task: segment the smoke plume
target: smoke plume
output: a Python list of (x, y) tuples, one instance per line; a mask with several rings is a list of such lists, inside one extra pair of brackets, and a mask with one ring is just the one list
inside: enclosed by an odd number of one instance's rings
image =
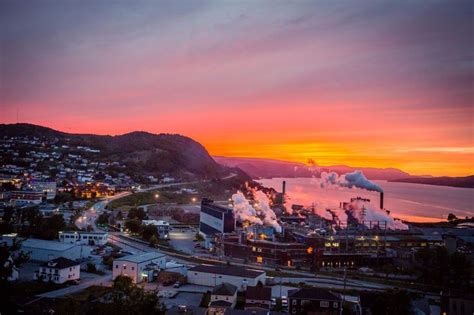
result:
[(236, 218), (239, 222), (243, 222), (247, 221), (251, 224), (258, 224), (262, 225), (271, 226), (279, 233), (281, 233), (283, 228), (278, 224), (276, 216), (273, 210), (270, 208), (269, 203), (270, 201), (266, 194), (261, 191), (253, 191), (254, 198), (257, 203), (256, 209), (250, 204), (249, 200), (247, 200), (242, 192), (238, 191), (237, 193), (232, 195), (232, 199), (234, 202), (234, 214)]
[(254, 198), (258, 203), (258, 209), (260, 213), (263, 218), (263, 221), (264, 225), (272, 226), (278, 233), (281, 233), (282, 229), (278, 222), (277, 223), (277, 218), (275, 212), (271, 209), (269, 205), (270, 201), (267, 195), (261, 191), (256, 191), (254, 194)]
[(407, 230), (408, 226), (399, 220), (393, 218), (385, 211), (375, 207), (371, 204), (362, 200), (354, 200), (350, 205), (349, 210), (353, 217), (357, 219), (359, 223), (365, 222), (363, 223), (367, 226), (370, 225), (369, 221), (378, 221), (387, 223), (387, 228), (395, 230)]
[(237, 193), (232, 195), (232, 199), (234, 203), (233, 209), (235, 217), (239, 222), (243, 222), (247, 221), (252, 224), (263, 224), (262, 220), (257, 217), (257, 213), (255, 209), (251, 206), (248, 200), (247, 200), (242, 192), (238, 191)]
[(372, 182), (366, 178), (364, 174), (360, 171), (355, 171), (340, 176), (334, 172), (322, 172), (320, 181), (319, 181), (321, 188), (327, 188), (325, 187), (335, 186), (351, 188), (355, 187), (372, 191), (383, 192), (383, 189), (378, 185)]

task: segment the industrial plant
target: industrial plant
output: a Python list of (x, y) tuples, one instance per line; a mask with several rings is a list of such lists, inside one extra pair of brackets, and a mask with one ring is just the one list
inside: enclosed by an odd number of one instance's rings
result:
[(316, 211), (313, 206), (293, 205), (287, 210), (285, 201), (286, 189), (286, 181), (282, 182), (282, 191), (267, 196), (262, 191), (252, 191), (246, 197), (241, 191), (234, 194), (229, 205), (218, 204), (209, 199), (202, 199), (199, 231), (206, 240), (206, 247), (218, 257), (232, 261), (265, 265), (303, 268), (311, 270), (318, 270), (322, 268), (353, 268), (379, 266), (386, 264), (405, 265), (413, 247), (432, 247), (444, 244), (443, 236), (439, 235), (425, 235), (422, 231), (411, 228), (399, 220), (392, 218), (384, 206), (384, 191), (379, 192), (379, 209), (373, 206), (370, 199), (355, 196), (348, 201), (341, 201), (338, 208), (328, 208), (322, 213)]

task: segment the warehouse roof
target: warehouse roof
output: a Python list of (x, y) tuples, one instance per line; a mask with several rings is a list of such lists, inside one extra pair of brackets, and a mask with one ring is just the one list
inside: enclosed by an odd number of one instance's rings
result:
[(136, 263), (140, 263), (145, 262), (156, 259), (166, 256), (166, 255), (161, 253), (155, 252), (148, 252), (146, 253), (139, 254), (133, 255), (131, 255), (115, 259), (117, 261), (126, 261)]
[(55, 251), (64, 251), (68, 250), (77, 246), (78, 245), (70, 244), (66, 244), (55, 241), (43, 240), (30, 238), (22, 242), (22, 247), (26, 247), (31, 248), (48, 250)]

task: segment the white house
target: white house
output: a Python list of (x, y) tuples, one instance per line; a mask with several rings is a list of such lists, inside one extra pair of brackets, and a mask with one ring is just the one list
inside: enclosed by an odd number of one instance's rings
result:
[(166, 265), (166, 255), (161, 253), (153, 252), (149, 252), (147, 253), (127, 256), (115, 259), (113, 262), (113, 279), (120, 275), (127, 276), (132, 278), (133, 283), (139, 283), (143, 281), (151, 281), (154, 273), (160, 270), (165, 269)]
[(260, 282), (265, 285), (266, 276), (266, 272), (261, 270), (253, 270), (235, 266), (217, 265), (198, 265), (188, 270), (187, 275), (188, 283), (206, 286), (215, 286), (224, 283), (228, 283), (234, 285), (240, 290), (245, 290), (247, 286), (255, 286)]
[(57, 284), (61, 284), (69, 281), (76, 280), (80, 279), (80, 263), (63, 257), (59, 257), (42, 264), (33, 276), (35, 280), (38, 279), (47, 282), (51, 281)]
[(21, 249), (24, 252), (30, 252), (31, 260), (36, 261), (42, 261), (46, 262), (56, 258), (63, 257), (67, 257), (74, 260), (77, 260), (90, 255), (91, 249), (89, 246), (83, 246), (71, 244), (64, 244), (57, 241), (52, 241), (29, 238), (22, 242)]
[(61, 243), (72, 244), (96, 245), (105, 245), (108, 240), (108, 233), (104, 232), (96, 232), (74, 231), (60, 231), (58, 238)]
[(212, 292), (209, 307), (209, 311), (212, 311), (211, 308), (216, 308), (214, 311), (218, 312), (227, 308), (234, 308), (236, 304), (237, 300), (237, 294), (238, 290), (236, 286), (229, 283), (222, 283), (214, 288)]

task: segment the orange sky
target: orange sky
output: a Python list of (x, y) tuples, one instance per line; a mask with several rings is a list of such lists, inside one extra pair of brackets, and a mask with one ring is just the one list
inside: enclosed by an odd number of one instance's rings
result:
[(235, 2), (231, 4), (175, 1), (115, 3), (112, 7), (105, 1), (63, 4), (48, 0), (39, 2), (1, 1), (0, 6), (1, 52), (0, 123), (28, 122), (47, 126), (67, 132), (109, 134), (119, 134), (136, 130), (184, 134), (199, 141), (214, 155), (271, 158), (304, 162), (311, 158), (321, 165), (347, 164), (351, 166), (396, 167), (413, 174), (462, 176), (474, 174), (472, 63), (472, 22), (470, 1), (460, 0), (449, 2), (400, 2), (388, 3), (365, 1), (344, 4), (329, 2)]

